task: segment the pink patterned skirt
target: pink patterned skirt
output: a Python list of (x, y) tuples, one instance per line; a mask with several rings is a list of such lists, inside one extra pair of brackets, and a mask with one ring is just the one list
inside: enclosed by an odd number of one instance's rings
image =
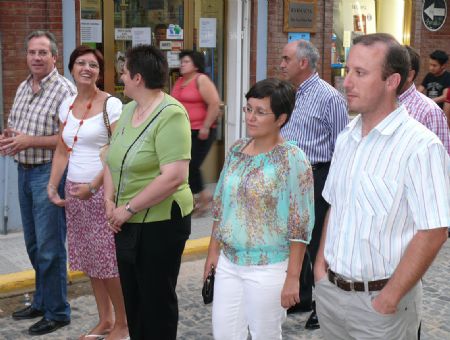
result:
[(119, 277), (115, 248), (114, 234), (108, 227), (105, 211), (104, 202), (104, 192), (102, 186), (97, 193), (87, 200), (82, 200), (70, 196), (69, 191), (76, 183), (67, 180), (65, 188), (66, 200), (65, 210), (66, 212), (67, 234), (69, 259), (69, 266), (71, 270), (82, 271), (90, 277), (102, 279)]

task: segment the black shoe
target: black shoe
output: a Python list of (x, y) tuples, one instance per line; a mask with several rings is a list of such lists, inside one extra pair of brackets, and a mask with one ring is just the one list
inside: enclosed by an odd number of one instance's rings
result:
[(312, 305), (311, 301), (305, 302), (301, 301), (301, 302), (287, 309), (287, 314), (299, 313), (308, 312), (312, 310)]
[(64, 321), (49, 320), (44, 317), (39, 321), (31, 326), (27, 332), (31, 335), (42, 335), (53, 332), (60, 328), (70, 324), (70, 320)]
[(312, 330), (318, 329), (320, 328), (319, 321), (317, 315), (315, 311), (313, 311), (309, 317), (305, 325), (305, 329)]
[(31, 319), (38, 317), (42, 317), (45, 313), (42, 311), (38, 310), (31, 306), (28, 306), (24, 308), (17, 311), (13, 312), (12, 316), (14, 320)]

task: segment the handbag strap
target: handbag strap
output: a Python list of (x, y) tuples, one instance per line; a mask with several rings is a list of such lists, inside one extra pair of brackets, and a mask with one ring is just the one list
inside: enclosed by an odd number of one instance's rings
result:
[(107, 101), (111, 98), (117, 98), (113, 96), (108, 96), (105, 100), (103, 106), (103, 117), (104, 123), (107, 129), (108, 139), (108, 143), (110, 142), (112, 133), (111, 128), (111, 127), (107, 111)]
[[(121, 185), (121, 179), (125, 162), (125, 160), (129, 152), (134, 145), (144, 133), (151, 125), (155, 119), (159, 116), (164, 109), (170, 106), (177, 106), (181, 108), (179, 105), (175, 104), (169, 104), (161, 108), (161, 109), (150, 121), (147, 125), (136, 138), (131, 144), (128, 148), (123, 157), (119, 175), (118, 185), (116, 198), (115, 201), (116, 207), (118, 204), (119, 196)], [(150, 208), (148, 208), (146, 213), (144, 216), (143, 222), (144, 222), (146, 217), (147, 217)]]

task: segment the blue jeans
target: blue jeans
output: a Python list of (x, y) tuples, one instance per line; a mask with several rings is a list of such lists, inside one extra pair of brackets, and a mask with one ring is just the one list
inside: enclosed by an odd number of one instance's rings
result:
[[(46, 190), (51, 170), (51, 162), (31, 169), (26, 169), (18, 164), (18, 187), (21, 215), (25, 242), (29, 258), (35, 271), (36, 288), (32, 304), (34, 308), (45, 312), (45, 318), (52, 320), (63, 321), (70, 319), (70, 306), (67, 301), (67, 257), (65, 245), (66, 229), (64, 209), (53, 204), (49, 201)], [(61, 181), (59, 188), (60, 195), (63, 195), (64, 181)]]

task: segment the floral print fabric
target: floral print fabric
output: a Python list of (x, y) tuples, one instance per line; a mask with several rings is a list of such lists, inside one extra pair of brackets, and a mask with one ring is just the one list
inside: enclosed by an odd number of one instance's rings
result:
[(238, 265), (264, 265), (281, 262), (287, 259), (289, 255), (290, 242), (298, 242), (309, 243), (314, 222), (314, 201), (312, 169), (303, 151), (289, 141), (279, 144), (269, 152), (252, 156), (242, 152), (252, 139), (245, 138), (236, 142), (231, 148), (220, 176), (214, 196), (213, 211), (213, 217), (219, 223), (213, 235), (221, 244), (224, 254), (229, 260)]

